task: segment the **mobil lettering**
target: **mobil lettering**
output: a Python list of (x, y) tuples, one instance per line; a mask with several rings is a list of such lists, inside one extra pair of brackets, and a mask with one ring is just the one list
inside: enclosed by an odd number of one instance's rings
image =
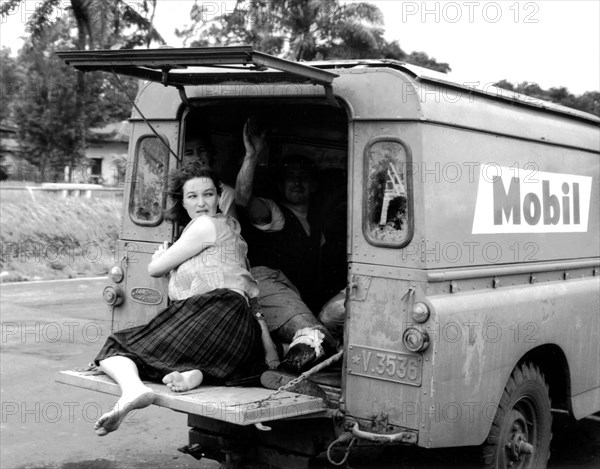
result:
[(522, 182), (520, 178), (516, 177), (511, 178), (508, 192), (506, 192), (501, 176), (494, 176), (493, 183), (494, 225), (500, 225), (509, 220), (512, 214), (514, 224), (520, 224), (522, 219), (521, 212), (522, 206), (523, 221), (533, 226), (542, 220), (545, 225), (555, 225), (560, 222), (562, 213), (562, 221), (566, 224), (571, 223), (571, 205), (573, 214), (573, 223), (580, 224), (579, 183), (573, 183), (571, 192), (571, 184), (563, 181), (561, 203), (558, 196), (550, 192), (550, 180), (541, 180), (542, 190), (541, 202), (539, 196), (534, 192), (528, 192), (522, 196), (521, 190)]
[(496, 233), (534, 233), (567, 232), (587, 232), (592, 180), (591, 177), (568, 174), (536, 171), (492, 165), (481, 165), (473, 227), (473, 234)]

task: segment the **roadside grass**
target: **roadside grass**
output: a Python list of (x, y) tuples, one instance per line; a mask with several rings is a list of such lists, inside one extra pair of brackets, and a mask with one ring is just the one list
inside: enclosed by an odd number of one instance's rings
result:
[(0, 265), (0, 282), (12, 281), (69, 278), (104, 275), (114, 262), (113, 253), (117, 243), (120, 226), (121, 201), (93, 198), (89, 199), (74, 197), (66, 198), (52, 197), (36, 197), (35, 201), (25, 195), (18, 200), (13, 199), (0, 203), (0, 244), (1, 248)]

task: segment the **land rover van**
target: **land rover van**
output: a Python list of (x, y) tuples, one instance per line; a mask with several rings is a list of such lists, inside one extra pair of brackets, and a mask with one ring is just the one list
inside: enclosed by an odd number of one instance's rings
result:
[[(453, 83), (446, 75), (392, 60), (356, 60), (295, 63), (242, 47), (60, 52), (59, 57), (80, 71), (98, 70), (140, 78), (140, 85), (133, 106), (118, 263), (111, 270), (104, 296), (114, 329), (146, 322), (168, 303), (166, 279), (147, 276), (147, 264), (158, 245), (176, 240), (179, 228), (165, 221), (167, 173), (182, 164), (185, 136), (200, 130), (210, 136), (215, 156), (215, 168), (225, 182), (233, 186), (243, 157), (242, 126), (251, 117), (267, 129), (269, 146), (258, 165), (255, 192), (273, 198), (272, 168), (280, 157), (291, 153), (309, 156), (320, 170), (318, 199), (329, 233), (344, 251), (345, 315), (340, 360), (309, 376), (326, 393), (327, 398), (253, 386), (203, 386), (178, 396), (161, 384), (149, 383), (158, 395), (154, 404), (189, 414), (188, 453), (218, 460), (226, 467), (306, 468), (315, 456), (325, 454), (332, 463), (343, 463), (352, 448), (383, 444), (417, 446), (422, 448), (481, 447), (484, 467), (544, 468), (550, 456), (552, 409), (562, 409), (578, 420), (600, 410), (600, 270), (599, 222), (600, 120), (592, 115), (484, 85)], [(64, 371), (59, 381), (118, 396), (118, 386), (104, 374)]]

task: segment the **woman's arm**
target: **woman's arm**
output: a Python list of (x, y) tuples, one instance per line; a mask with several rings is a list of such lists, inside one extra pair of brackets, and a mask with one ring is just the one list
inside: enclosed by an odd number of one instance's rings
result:
[(192, 221), (190, 226), (183, 233), (176, 243), (167, 249), (160, 247), (153, 256), (152, 260), (148, 266), (148, 272), (153, 277), (159, 277), (164, 276), (187, 260), (199, 253), (209, 245), (216, 241), (216, 229), (213, 220), (208, 216), (202, 216), (197, 219)]

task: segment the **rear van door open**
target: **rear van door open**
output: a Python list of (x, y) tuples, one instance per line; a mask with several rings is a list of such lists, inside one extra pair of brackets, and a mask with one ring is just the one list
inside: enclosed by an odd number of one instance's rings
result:
[[(121, 329), (128, 324), (138, 325), (150, 319), (167, 304), (165, 279), (144, 279), (145, 267), (153, 251), (153, 244), (173, 237), (171, 225), (163, 221), (161, 213), (166, 199), (157, 193), (153, 200), (143, 188), (149, 184), (159, 187), (159, 192), (166, 190), (167, 172), (182, 162), (181, 119), (146, 120), (143, 105), (131, 98), (134, 109), (132, 118), (137, 124), (132, 131), (129, 153), (130, 164), (128, 186), (125, 191), (123, 222), (119, 244), (119, 249), (127, 266), (127, 285), (124, 291), (115, 293), (115, 297), (122, 296), (133, 300), (125, 311), (114, 312), (118, 301), (111, 305), (112, 330)], [(290, 84), (311, 85), (321, 88), (317, 93), (320, 99), (333, 101), (332, 82), (338, 74), (270, 56), (253, 50), (247, 46), (221, 48), (130, 50), (69, 51), (56, 53), (63, 60), (81, 72), (100, 71), (129, 76), (175, 88), (178, 92), (166, 89), (155, 98), (165, 101), (165, 106), (190, 106), (185, 88), (224, 83)], [(269, 421), (307, 415), (317, 416), (328, 413), (323, 399), (283, 391), (276, 393), (272, 390), (257, 387), (205, 386), (183, 393), (173, 393), (164, 384), (148, 383), (154, 390), (157, 396), (154, 404), (178, 411), (244, 426)], [(94, 371), (62, 371), (57, 379), (58, 382), (118, 396), (121, 390), (107, 375)], [(147, 164), (140, 154), (149, 160)]]

